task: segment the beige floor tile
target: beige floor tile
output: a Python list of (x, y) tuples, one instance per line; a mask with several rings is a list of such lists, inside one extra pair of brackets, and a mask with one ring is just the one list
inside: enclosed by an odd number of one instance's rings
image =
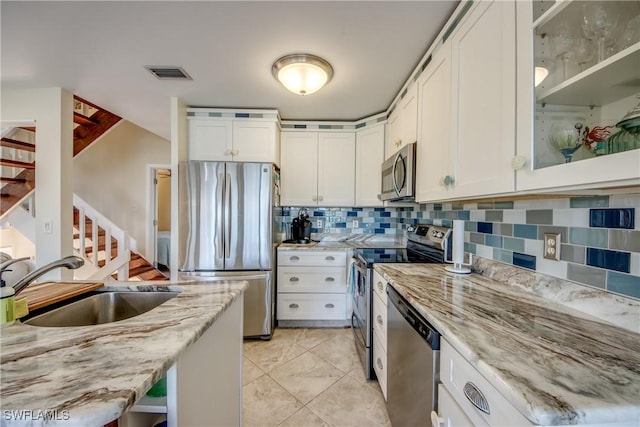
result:
[(304, 407), (283, 422), (277, 427), (329, 427), (331, 426), (311, 411), (308, 408)]
[(373, 387), (365, 386), (350, 375), (346, 375), (305, 406), (331, 425), (338, 426), (351, 426), (356, 427), (365, 426), (369, 427), (390, 425), (385, 404), (381, 392), (377, 392)]
[(244, 427), (249, 427), (276, 426), (299, 410), (303, 405), (294, 397), (267, 375), (264, 375), (243, 387), (243, 401), (242, 414)]
[(243, 385), (245, 385), (265, 374), (265, 373), (246, 357), (243, 357), (243, 361), (242, 374)]
[(270, 341), (258, 342), (252, 342), (244, 345), (244, 355), (260, 369), (267, 373), (272, 369), (285, 363), (300, 355), (306, 351), (303, 347), (295, 344), (295, 337), (281, 334), (275, 335)]
[(327, 361), (346, 373), (351, 371), (362, 366), (356, 349), (353, 337), (348, 335), (340, 335), (332, 338), (310, 350), (309, 351)]
[(318, 328), (314, 329), (302, 329), (297, 339), (297, 343), (303, 347), (307, 349), (311, 349), (316, 346), (325, 342), (334, 337), (343, 335), (344, 328)]
[(289, 392), (294, 395), (297, 399), (306, 404), (346, 374), (314, 354), (307, 352), (294, 359), (270, 371), (269, 376), (271, 377)]

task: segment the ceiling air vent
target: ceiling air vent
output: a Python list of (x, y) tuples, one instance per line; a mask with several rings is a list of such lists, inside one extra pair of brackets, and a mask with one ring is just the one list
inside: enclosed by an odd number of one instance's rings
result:
[(166, 79), (173, 80), (192, 80), (192, 78), (188, 75), (184, 69), (180, 67), (170, 66), (145, 66), (146, 69), (153, 74), (156, 78), (164, 80)]

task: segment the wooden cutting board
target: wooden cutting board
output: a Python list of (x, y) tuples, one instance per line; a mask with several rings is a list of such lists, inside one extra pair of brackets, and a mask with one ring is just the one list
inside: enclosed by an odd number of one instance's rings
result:
[(29, 311), (31, 311), (86, 293), (104, 286), (104, 282), (74, 281), (72, 282), (44, 282), (40, 284), (31, 285), (26, 288), (19, 294), (18, 299), (26, 297)]

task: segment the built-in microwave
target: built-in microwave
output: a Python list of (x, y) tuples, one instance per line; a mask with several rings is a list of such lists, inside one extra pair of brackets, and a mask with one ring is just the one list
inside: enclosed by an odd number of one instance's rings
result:
[(382, 177), (381, 200), (394, 201), (409, 201), (414, 200), (415, 196), (416, 143), (410, 143), (403, 147), (382, 163)]

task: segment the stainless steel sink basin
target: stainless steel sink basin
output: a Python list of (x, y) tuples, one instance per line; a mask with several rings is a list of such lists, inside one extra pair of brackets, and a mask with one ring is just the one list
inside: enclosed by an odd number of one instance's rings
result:
[(29, 325), (47, 327), (86, 326), (114, 322), (130, 318), (146, 312), (177, 296), (180, 292), (107, 292), (99, 293), (33, 317), (23, 322)]

